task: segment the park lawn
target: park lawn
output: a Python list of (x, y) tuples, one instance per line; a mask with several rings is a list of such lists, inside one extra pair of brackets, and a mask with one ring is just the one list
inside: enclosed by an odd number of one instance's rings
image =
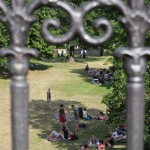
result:
[[(64, 104), (66, 109), (72, 113), (71, 106), (73, 104), (84, 107), (87, 107), (87, 109), (91, 114), (95, 114), (99, 110), (105, 111), (106, 107), (105, 105), (101, 103), (103, 96), (107, 94), (111, 90), (104, 86), (91, 84), (87, 74), (84, 70), (85, 65), (87, 62), (86, 60), (88, 60), (89, 67), (102, 68), (108, 68), (111, 64), (107, 61), (106, 57), (101, 61), (98, 56), (96, 61), (90, 61), (90, 56), (89, 58), (79, 63), (53, 62), (43, 62), (35, 60), (30, 61), (37, 64), (36, 68), (29, 71), (29, 74), (27, 78), (30, 86), (29, 114), (29, 149), (34, 150), (78, 150), (81, 143), (87, 141), (91, 137), (92, 133), (101, 139), (105, 139), (105, 135), (110, 131), (107, 125), (100, 121), (94, 120), (88, 121), (82, 120), (80, 121), (87, 124), (88, 128), (78, 131), (79, 140), (62, 142), (62, 141), (53, 142), (48, 142), (46, 139), (50, 131), (54, 130), (59, 131), (60, 129), (59, 122), (53, 119), (53, 113), (58, 110), (60, 103)], [(1, 142), (0, 143), (0, 149), (5, 150), (11, 150), (11, 141), (10, 104), (10, 93), (9, 89), (10, 79), (0, 79), (0, 90), (1, 98), (0, 109), (0, 113), (3, 114), (0, 118), (1, 122), (0, 135)], [(46, 92), (49, 87), (51, 88), (52, 98), (52, 109), (46, 109)], [(73, 121), (68, 122), (68, 126), (71, 131), (73, 131)], [(117, 150), (123, 149), (120, 145), (116, 145)]]

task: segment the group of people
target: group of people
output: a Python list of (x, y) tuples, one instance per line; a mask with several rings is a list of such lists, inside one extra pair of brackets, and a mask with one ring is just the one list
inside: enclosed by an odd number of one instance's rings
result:
[[(67, 109), (65, 109), (63, 104), (60, 104), (60, 106), (58, 110), (59, 115), (59, 119), (61, 131), (59, 132), (58, 132), (54, 130), (51, 132), (47, 139), (49, 141), (65, 140), (74, 140), (78, 139), (78, 136), (74, 133), (70, 131), (69, 130), (67, 126), (67, 123), (66, 112), (68, 113), (70, 113), (65, 110)], [(73, 131), (78, 131), (79, 129), (79, 114), (78, 107), (77, 107), (74, 105), (72, 105), (71, 108), (72, 108), (74, 112), (74, 116), (75, 130)], [(70, 116), (71, 118), (71, 115)]]
[(91, 115), (93, 114), (89, 113), (89, 110), (88, 112), (86, 107), (83, 107), (85, 108), (79, 107), (79, 117), (82, 119), (90, 120), (93, 119), (101, 120), (105, 120), (105, 115), (102, 111), (98, 111), (95, 115)]
[[(88, 120), (95, 118), (93, 119), (101, 120), (105, 120), (105, 116), (106, 116), (102, 111), (98, 111), (94, 116), (89, 113), (85, 106), (84, 108), (73, 105), (71, 105), (71, 107), (73, 111), (73, 117), (71, 117), (70, 112), (66, 110), (63, 104), (60, 104), (59, 109), (57, 110), (59, 122), (60, 124), (60, 131), (58, 132), (54, 130), (50, 133), (47, 139), (48, 141), (52, 141), (65, 140), (77, 140), (78, 138), (79, 137), (75, 134), (77, 130), (78, 132), (80, 127), (79, 120), (80, 118)], [(113, 148), (114, 144), (114, 140), (116, 142), (125, 141), (126, 139), (126, 127), (124, 124), (120, 124), (111, 134), (107, 135), (107, 139), (103, 140), (98, 139), (98, 138), (93, 135), (92, 136), (89, 140), (87, 144), (86, 143), (81, 145), (80, 150), (89, 150), (89, 147), (94, 147), (98, 150), (104, 150), (107, 148), (105, 147)], [(73, 120), (74, 122), (74, 132), (72, 132), (68, 129), (66, 113), (68, 113), (72, 121)], [(47, 107), (51, 107), (51, 100), (52, 102), (51, 96), (51, 92), (50, 87), (47, 92)], [(110, 113), (109, 112), (109, 109), (106, 109), (106, 114)]]
[(56, 50), (54, 52), (57, 57), (64, 57), (64, 51), (63, 49), (59, 55), (58, 49), (54, 49)]
[(67, 122), (66, 113), (68, 113), (70, 118), (73, 119), (73, 120), (75, 124), (75, 131), (78, 131), (79, 129), (79, 108), (74, 105), (71, 106), (72, 109), (74, 113), (74, 115), (72, 118), (71, 116), (69, 112), (70, 111), (68, 111), (65, 109), (63, 104), (60, 104), (59, 111), (58, 109), (59, 115), (60, 128), (64, 127), (63, 126), (67, 127)]
[(63, 126), (63, 127), (60, 132), (58, 132), (54, 130), (51, 132), (47, 139), (48, 141), (52, 141), (55, 142), (53, 141), (64, 140), (70, 140), (72, 138), (73, 134), (73, 133), (69, 131), (66, 127), (67, 126)]
[(80, 150), (89, 150), (90, 147), (92, 147), (96, 149), (97, 150), (106, 150), (106, 148), (113, 148), (114, 144), (114, 143), (113, 139), (111, 135), (108, 136), (106, 140), (102, 140), (93, 135), (92, 136), (89, 140), (88, 143), (82, 144), (80, 148)]
[(87, 145), (87, 143), (84, 144), (84, 142), (81, 146), (80, 150), (89, 150), (89, 147), (93, 147), (97, 149), (98, 150), (106, 150), (106, 148), (113, 148), (116, 141), (117, 142), (125, 142), (126, 140), (126, 125), (124, 124), (119, 124), (119, 125), (112, 133), (107, 135), (106, 137), (108, 137), (104, 140), (101, 140), (95, 136), (93, 134), (92, 136), (89, 140)]
[(85, 69), (85, 71), (87, 71), (89, 76), (92, 78), (91, 83), (94, 84), (109, 84), (113, 78), (113, 76), (114, 76), (112, 72), (111, 72), (107, 69), (101, 69), (91, 68), (87, 65), (89, 64), (86, 64)]
[(89, 139), (88, 143), (89, 147), (94, 147), (98, 150), (105, 150), (107, 146), (106, 145), (106, 140), (104, 141), (97, 138), (96, 136), (92, 135), (93, 136)]
[(119, 126), (112, 132), (112, 136), (115, 141), (118, 142), (125, 142), (127, 137), (126, 134), (126, 125), (124, 124), (119, 124)]
[(85, 47), (84, 49), (80, 51), (80, 57), (82, 58), (86, 58), (87, 54), (87, 51)]

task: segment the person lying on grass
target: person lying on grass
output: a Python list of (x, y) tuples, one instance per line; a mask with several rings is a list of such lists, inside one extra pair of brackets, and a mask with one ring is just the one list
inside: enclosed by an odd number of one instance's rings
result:
[(89, 150), (88, 145), (89, 144), (85, 144), (81, 145), (81, 146), (79, 150)]
[(106, 146), (103, 140), (99, 140), (99, 143), (97, 147), (97, 150), (106, 150)]
[(126, 138), (126, 133), (120, 130), (115, 130), (112, 134), (112, 139), (113, 137), (114, 141), (119, 142), (125, 142), (127, 137)]
[(114, 143), (113, 138), (111, 134), (109, 134), (108, 137), (104, 142), (104, 144), (107, 146), (105, 147), (112, 148), (114, 147)]
[(60, 132), (58, 133), (57, 131), (53, 130), (47, 139), (49, 141), (53, 141), (62, 140), (66, 140), (71, 139), (71, 138), (73, 135), (73, 133), (72, 133), (64, 126)]
[(88, 145), (91, 147), (97, 147), (98, 143), (99, 145), (99, 140), (96, 136), (92, 135), (92, 136), (89, 140)]

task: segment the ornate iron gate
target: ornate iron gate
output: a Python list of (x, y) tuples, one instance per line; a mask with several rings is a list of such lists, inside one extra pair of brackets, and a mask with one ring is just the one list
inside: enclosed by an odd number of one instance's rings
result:
[(79, 8), (75, 8), (68, 3), (63, 1), (57, 0), (34, 0), (28, 5), (26, 5), (25, 0), (11, 0), (11, 8), (7, 7), (2, 0), (0, 0), (0, 7), (3, 13), (1, 19), (6, 25), (10, 33), (10, 37), (11, 39), (9, 48), (0, 50), (0, 55), (8, 57), (9, 61), (9, 66), (11, 74), (11, 90), (12, 124), (13, 150), (28, 150), (28, 84), (26, 80), (28, 69), (28, 61), (30, 56), (37, 56), (38, 52), (33, 49), (27, 49), (25, 45), (28, 31), (30, 27), (35, 20), (34, 16), (31, 14), (40, 7), (45, 6), (53, 8), (58, 7), (68, 12), (70, 16), (71, 20), (71, 25), (70, 29), (67, 33), (60, 37), (54, 37), (50, 34), (48, 30), (50, 26), (59, 27), (59, 23), (52, 19), (46, 20), (43, 24), (42, 29), (42, 33), (47, 42), (51, 44), (56, 44), (64, 43), (72, 38), (76, 33), (86, 42), (94, 45), (98, 45), (108, 40), (111, 36), (112, 32), (112, 28), (109, 22), (105, 19), (100, 19), (96, 22), (95, 26), (99, 28), (103, 24), (106, 28), (106, 32), (102, 35), (98, 37), (92, 37), (87, 34), (84, 27), (83, 21), (87, 12), (96, 7), (107, 6), (114, 6), (120, 10), (121, 10), (123, 15), (121, 16), (120, 21), (125, 25), (128, 35), (129, 43), (129, 47), (117, 49), (114, 53), (117, 58), (124, 58), (125, 62), (125, 67), (126, 73), (128, 78), (126, 86), (127, 91), (126, 95), (127, 103), (127, 150), (143, 150), (143, 143), (144, 113), (144, 105), (145, 93), (144, 76), (147, 66), (147, 58), (150, 54), (150, 48), (144, 46), (145, 33), (149, 27), (150, 21), (150, 9), (145, 7), (144, 6), (144, 0), (129, 0), (129, 7), (120, 0), (93, 0), (88, 2), (84, 5)]

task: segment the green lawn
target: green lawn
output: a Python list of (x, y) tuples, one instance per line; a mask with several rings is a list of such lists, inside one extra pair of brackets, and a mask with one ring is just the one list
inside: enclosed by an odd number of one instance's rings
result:
[[(57, 142), (52, 143), (47, 141), (46, 139), (51, 130), (60, 131), (59, 121), (53, 120), (52, 115), (59, 107), (60, 103), (64, 104), (66, 109), (73, 113), (70, 106), (73, 104), (80, 106), (87, 107), (87, 109), (91, 114), (95, 114), (99, 110), (105, 111), (106, 107), (105, 105), (101, 103), (103, 97), (109, 90), (104, 86), (91, 84), (87, 74), (85, 73), (84, 68), (88, 61), (89, 67), (102, 68), (108, 68), (111, 64), (108, 62), (106, 57), (97, 57), (95, 62), (92, 57), (90, 57), (79, 63), (53, 62), (42, 62), (35, 60), (30, 61), (37, 64), (35, 68), (29, 71), (28, 80), (30, 87), (29, 113), (29, 135), (30, 133), (29, 142), (29, 149), (34, 150), (78, 150), (80, 145), (83, 141), (87, 141), (91, 136), (93, 134), (100, 138), (104, 140), (106, 134), (109, 130), (108, 126), (102, 122), (94, 120), (90, 121), (80, 120), (88, 125), (88, 129), (82, 129), (78, 132), (79, 140), (75, 141)], [(9, 89), (10, 79), (0, 79), (0, 95), (1, 99), (0, 108), (1, 119), (0, 128), (0, 138), (1, 140), (0, 149), (5, 150), (11, 150), (11, 142), (10, 103), (10, 93)], [(46, 92), (49, 87), (51, 88), (52, 96), (52, 109), (48, 110), (46, 108)], [(73, 122), (68, 122), (68, 126), (71, 131), (73, 131)], [(117, 145), (115, 149), (123, 149), (121, 145)]]

